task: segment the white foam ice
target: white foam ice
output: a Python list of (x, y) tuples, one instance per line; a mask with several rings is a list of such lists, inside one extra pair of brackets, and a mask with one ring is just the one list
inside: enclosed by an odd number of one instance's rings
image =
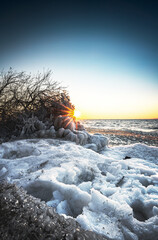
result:
[(139, 144), (109, 148), (107, 148), (100, 154), (71, 142), (57, 139), (34, 139), (30, 140), (22, 140), (0, 144), (0, 177), (6, 179), (11, 182), (15, 182), (26, 189), (28, 193), (45, 201), (50, 206), (55, 207), (58, 213), (76, 218), (83, 228), (95, 231), (104, 235), (109, 239), (117, 240), (132, 239), (141, 239), (145, 240), (150, 239), (156, 240), (158, 235), (158, 148)]

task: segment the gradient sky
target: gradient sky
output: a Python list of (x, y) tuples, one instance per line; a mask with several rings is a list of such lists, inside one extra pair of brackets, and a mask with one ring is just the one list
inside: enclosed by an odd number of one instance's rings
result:
[(16, 70), (23, 70), (27, 72), (32, 72), (43, 71), (49, 69), (53, 71), (53, 79), (60, 82), (69, 92), (72, 102), (82, 114), (82, 118), (158, 118), (158, 7), (158, 1), (135, 0), (113, 1), (115, 0), (103, 1), (56, 1), (50, 0), (40, 1), (1, 1), (0, 16), (0, 26), (1, 30), (0, 41), (0, 69), (8, 70), (11, 67)]

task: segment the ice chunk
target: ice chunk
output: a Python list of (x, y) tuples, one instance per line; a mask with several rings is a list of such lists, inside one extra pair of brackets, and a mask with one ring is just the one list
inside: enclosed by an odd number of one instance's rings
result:
[(6, 167), (2, 167), (0, 170), (0, 177), (3, 176), (4, 178), (4, 176), (7, 172), (7, 171)]
[(64, 214), (68, 216), (73, 216), (73, 214), (71, 210), (67, 201), (68, 200), (63, 200), (65, 201), (62, 201), (58, 204), (57, 209), (57, 213), (62, 214)]
[(59, 128), (57, 132), (57, 137), (61, 137), (60, 138), (63, 136), (65, 129), (63, 128)]
[(53, 138), (56, 137), (56, 132), (54, 128), (54, 126), (53, 126), (49, 129), (48, 136)]
[(75, 142), (77, 138), (77, 137), (73, 132), (69, 132), (65, 137), (65, 139), (71, 141)]
[(97, 151), (99, 151), (105, 148), (108, 144), (108, 139), (102, 135), (100, 134), (93, 134), (95, 135), (90, 135), (89, 139), (89, 143), (95, 144), (97, 147)]
[(53, 186), (63, 195), (65, 200), (67, 200), (68, 203), (74, 217), (75, 217), (82, 213), (82, 210), (84, 206), (87, 206), (91, 199), (90, 195), (88, 193), (81, 190), (75, 186), (74, 185), (56, 184)]
[(92, 184), (89, 180), (88, 182), (83, 182), (77, 186), (80, 188), (80, 189), (89, 193), (90, 193), (90, 189), (92, 188)]
[(86, 143), (86, 138), (84, 134), (80, 133), (78, 134), (77, 135), (77, 136), (79, 140), (80, 145), (82, 145)]
[(152, 212), (153, 210), (153, 215), (158, 216), (158, 207), (154, 206), (153, 205), (153, 209)]
[(63, 135), (65, 138), (70, 132), (71, 134), (71, 130), (69, 129), (65, 129)]
[(1, 175), (6, 173), (7, 171), (8, 170), (4, 167), (2, 167), (0, 171), (0, 173)]
[(90, 149), (96, 152), (98, 151), (97, 145), (94, 143), (89, 143), (91, 144), (86, 144), (84, 147), (88, 149)]
[(73, 130), (75, 130), (75, 124), (73, 120), (73, 118), (67, 116), (63, 116), (61, 115), (57, 117), (54, 122), (54, 126), (57, 131), (59, 128), (63, 128)]

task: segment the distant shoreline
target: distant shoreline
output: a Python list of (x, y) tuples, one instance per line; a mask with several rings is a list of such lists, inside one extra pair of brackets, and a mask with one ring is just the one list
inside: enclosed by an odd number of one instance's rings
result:
[(84, 119), (80, 119), (81, 121), (88, 120), (158, 120), (158, 118), (143, 118), (145, 119), (142, 118), (138, 119), (140, 118), (136, 119), (138, 118), (134, 119), (125, 119), (127, 118), (123, 119), (118, 119), (120, 118), (116, 119), (118, 118), (109, 119), (111, 118), (108, 119), (104, 118), (106, 119), (102, 118), (95, 118), (97, 119), (93, 118), (88, 118), (86, 119), (85, 117)]

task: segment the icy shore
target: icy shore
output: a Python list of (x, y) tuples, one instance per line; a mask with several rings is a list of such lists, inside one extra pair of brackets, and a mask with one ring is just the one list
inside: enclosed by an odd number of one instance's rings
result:
[(157, 240), (158, 232), (158, 148), (141, 144), (137, 144), (126, 146), (107, 148), (100, 154), (84, 147), (71, 142), (58, 139), (30, 139), (4, 143), (0, 145), (0, 178), (23, 187), (28, 193), (46, 202), (48, 206), (55, 208), (56, 212), (64, 216), (65, 218), (70, 217), (75, 219), (83, 228), (103, 235), (108, 239), (118, 240), (131, 239), (136, 240), (140, 239), (147, 240)]
[(55, 212), (53, 208), (49, 207), (43, 202), (29, 195), (21, 188), (19, 188), (15, 185), (4, 182), (5, 183), (0, 183), (0, 232), (1, 240), (37, 240), (45, 240), (43, 239), (52, 240), (73, 240), (81, 239), (102, 240), (106, 240), (106, 238), (102, 236), (91, 231), (86, 231), (82, 229), (76, 221), (71, 218), (66, 219)]

